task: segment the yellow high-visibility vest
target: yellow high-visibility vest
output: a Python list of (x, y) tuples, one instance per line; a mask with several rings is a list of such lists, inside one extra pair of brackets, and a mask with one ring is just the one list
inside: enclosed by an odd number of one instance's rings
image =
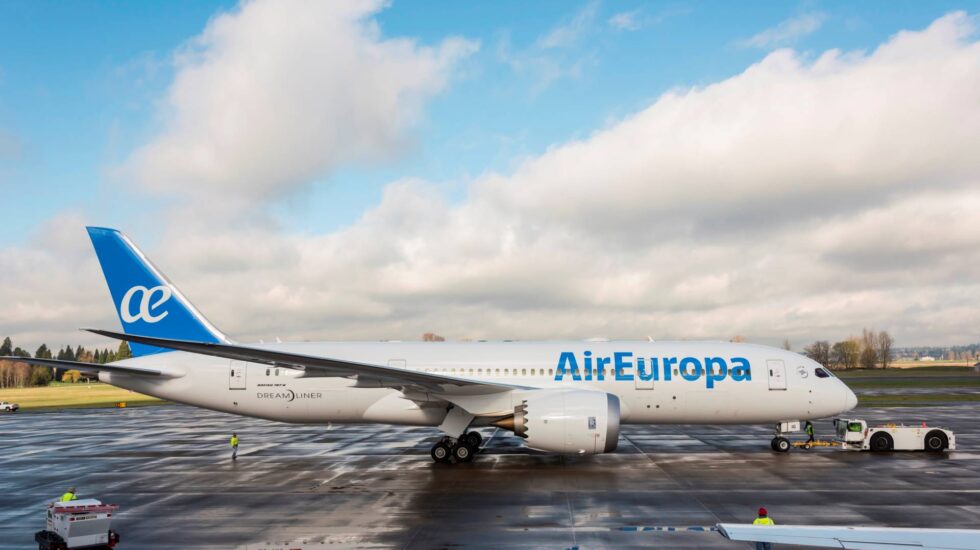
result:
[(66, 502), (70, 501), (77, 500), (77, 498), (75, 494), (70, 492), (65, 492), (62, 496), (60, 500), (62, 502)]
[(233, 436), (231, 439), (231, 446), (236, 447), (234, 446), (238, 446), (239, 441), (237, 436)]
[(775, 525), (774, 521), (768, 517), (759, 517), (754, 520), (753, 525)]

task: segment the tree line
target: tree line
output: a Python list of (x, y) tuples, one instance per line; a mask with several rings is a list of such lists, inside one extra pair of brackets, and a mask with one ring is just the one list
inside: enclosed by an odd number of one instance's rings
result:
[[(0, 345), (0, 356), (53, 359), (103, 364), (132, 357), (128, 343), (124, 341), (114, 350), (107, 348), (89, 350), (79, 345), (74, 348), (66, 346), (55, 353), (45, 344), (41, 344), (32, 356), (29, 352), (18, 346), (14, 346), (10, 338), (6, 337)], [(83, 376), (76, 370), (53, 369), (48, 367), (33, 366), (23, 362), (11, 361), (0, 361), (0, 389), (33, 386), (46, 386), (53, 380), (57, 380), (77, 382)]]
[(878, 331), (863, 329), (861, 337), (853, 336), (832, 345), (827, 341), (817, 341), (804, 348), (804, 353), (810, 358), (828, 368), (841, 369), (866, 368), (864, 369), (887, 368), (892, 360), (892, 347), (895, 340), (885, 331)]

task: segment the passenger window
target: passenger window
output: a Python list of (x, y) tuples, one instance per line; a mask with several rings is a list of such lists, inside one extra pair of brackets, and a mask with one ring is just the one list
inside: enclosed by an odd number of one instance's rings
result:
[(280, 374), (279, 370), (277, 367), (275, 370), (275, 376), (279, 376)]
[(553, 376), (553, 369), (548, 369), (548, 372), (549, 376)]
[(533, 377), (536, 373), (536, 370), (535, 369), (531, 369), (531, 374)]
[(823, 378), (827, 378), (831, 376), (829, 373), (822, 368), (819, 367), (815, 369), (815, 373), (817, 377)]
[(527, 374), (527, 369), (522, 369), (521, 374), (522, 376), (526, 376)]
[(268, 367), (265, 372), (265, 375), (268, 376), (270, 375), (270, 370)]

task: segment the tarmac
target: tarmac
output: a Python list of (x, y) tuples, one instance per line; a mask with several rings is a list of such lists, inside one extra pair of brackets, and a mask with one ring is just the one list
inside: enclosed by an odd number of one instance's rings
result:
[[(894, 421), (950, 427), (956, 432), (958, 451), (937, 455), (915, 452), (875, 454), (834, 449), (795, 450), (781, 455), (770, 450), (771, 428), (760, 426), (624, 426), (616, 453), (586, 457), (565, 457), (532, 452), (509, 433), (486, 428), (484, 450), (470, 464), (435, 464), (428, 455), (436, 430), (372, 425), (344, 426), (287, 425), (174, 405), (119, 409), (94, 409), (0, 415), (0, 549), (34, 548), (33, 533), (44, 528), (44, 506), (74, 484), (81, 497), (121, 505), (112, 527), (122, 535), (119, 549), (230, 548), (568, 548), (751, 548), (750, 544), (729, 542), (715, 532), (695, 530), (723, 522), (751, 522), (758, 506), (765, 506), (778, 524), (874, 525), (900, 527), (975, 528), (980, 522), (980, 403), (923, 408), (861, 409), (853, 414), (877, 422)], [(228, 440), (233, 430), (242, 438), (238, 461), (231, 461)], [(817, 422), (817, 438), (832, 437), (830, 421)]]

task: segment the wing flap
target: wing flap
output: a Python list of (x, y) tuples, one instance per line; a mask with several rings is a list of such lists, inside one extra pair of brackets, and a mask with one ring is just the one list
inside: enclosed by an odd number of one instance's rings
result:
[(743, 524), (718, 524), (719, 532), (728, 539), (736, 541), (763, 542), (829, 548), (856, 550), (918, 549), (923, 550), (980, 550), (980, 530), (958, 529), (934, 529), (867, 527), (786, 525), (770, 526)]

